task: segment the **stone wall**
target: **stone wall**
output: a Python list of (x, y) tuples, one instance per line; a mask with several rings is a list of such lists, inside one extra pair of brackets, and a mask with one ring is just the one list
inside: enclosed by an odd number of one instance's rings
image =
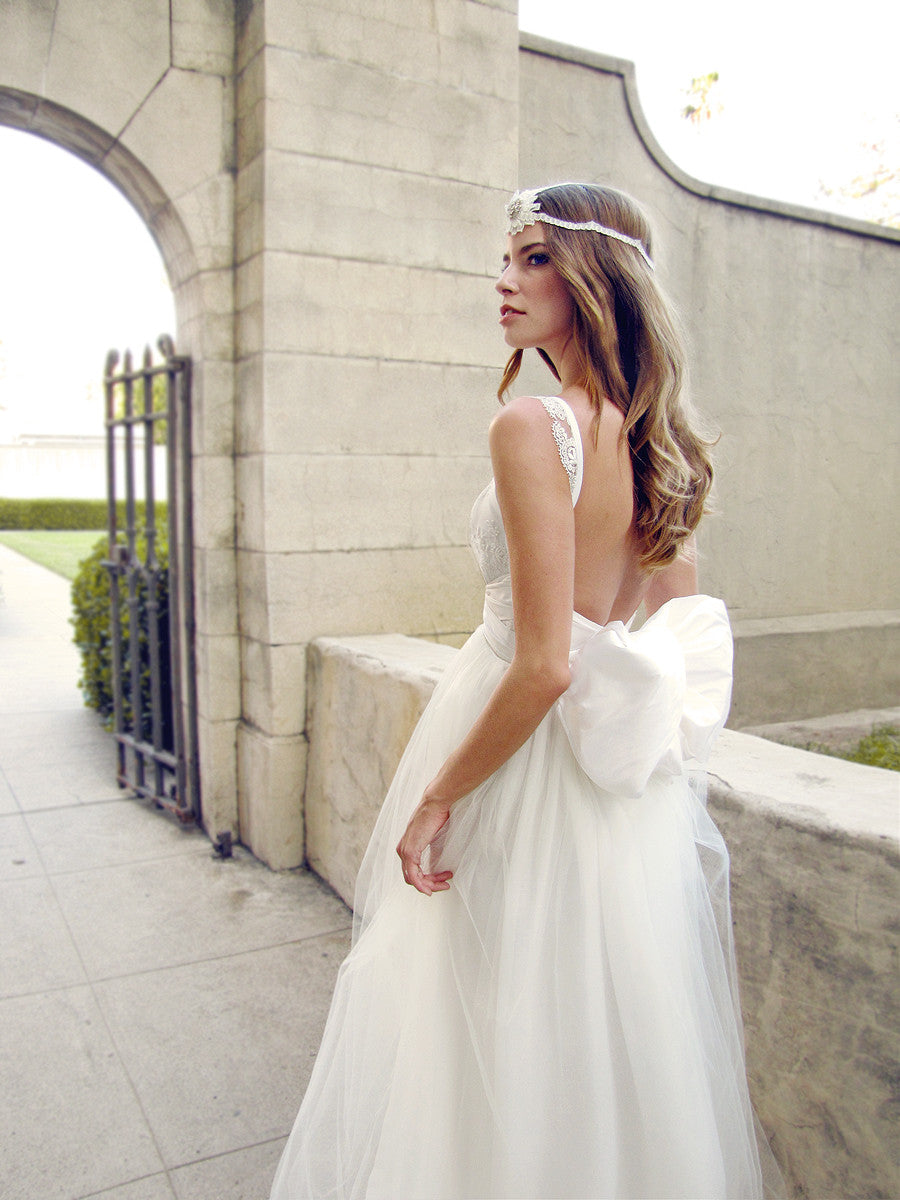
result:
[[(751, 1090), (761, 1119), (796, 1200), (863, 1200), (900, 1195), (894, 1109), (900, 1048), (896, 984), (900, 959), (896, 902), (900, 872), (896, 833), (897, 775), (778, 745), (738, 732), (724, 731), (710, 765), (709, 806), (731, 850), (733, 916), (742, 992)], [(306, 810), (309, 861), (349, 904), (361, 856), (385, 792), (413, 726), (454, 649), (392, 636), (318, 640), (311, 645), (308, 696), (311, 738)]]
[(798, 1197), (810, 1200), (892, 1197), (900, 1194), (900, 1167), (896, 1135), (897, 1086), (900, 1079), (900, 1003), (896, 986), (900, 971), (900, 923), (897, 918), (900, 870), (897, 836), (897, 774), (811, 753), (725, 730), (711, 764), (709, 807), (730, 847), (732, 859), (732, 898), (751, 1084), (761, 1120), (773, 1134), (776, 1154)]

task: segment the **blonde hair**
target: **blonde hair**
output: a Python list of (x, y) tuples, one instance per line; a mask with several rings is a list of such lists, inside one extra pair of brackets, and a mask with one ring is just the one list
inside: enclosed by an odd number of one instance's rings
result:
[[(713, 479), (708, 440), (694, 428), (696, 421), (683, 394), (686, 372), (684, 353), (672, 308), (655, 280), (653, 271), (635, 247), (589, 230), (571, 230), (544, 223), (544, 239), (551, 262), (564, 279), (575, 302), (573, 338), (579, 369), (578, 384), (586, 389), (598, 423), (605, 396), (625, 415), (621, 437), (628, 440), (634, 477), (635, 527), (641, 548), (641, 565), (650, 572), (669, 564), (700, 521)], [(639, 240), (651, 257), (651, 232), (644, 213), (630, 197), (614, 189), (591, 184), (569, 183), (538, 189), (539, 206), (547, 215), (574, 222), (593, 221)], [(502, 402), (519, 372), (523, 352), (519, 348), (508, 361), (498, 393)], [(541, 351), (554, 374), (556, 368)]]

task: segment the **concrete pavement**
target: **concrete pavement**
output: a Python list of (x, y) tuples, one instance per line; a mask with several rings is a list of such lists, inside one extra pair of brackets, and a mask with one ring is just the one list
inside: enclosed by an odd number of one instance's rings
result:
[(316, 877), (305, 872), (272, 873), (239, 847), (232, 861), (215, 860), (205, 835), (120, 792), (115, 782), (112, 742), (77, 692), (78, 660), (71, 638), (68, 582), (0, 545), (0, 1180), (8, 1200), (263, 1200), (308, 1078), (339, 964), (349, 944), (350, 911)]

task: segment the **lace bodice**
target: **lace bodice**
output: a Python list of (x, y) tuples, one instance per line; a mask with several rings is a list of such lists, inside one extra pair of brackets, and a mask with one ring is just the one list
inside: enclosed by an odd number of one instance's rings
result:
[[(509, 556), (493, 479), (475, 500), (470, 521), (470, 543), (485, 582), (489, 585), (509, 576)], [(577, 502), (581, 487), (583, 468), (583, 448), (579, 428), (570, 406), (559, 397), (539, 397), (550, 419), (550, 431), (557, 445), (561, 462), (568, 475), (573, 505)]]

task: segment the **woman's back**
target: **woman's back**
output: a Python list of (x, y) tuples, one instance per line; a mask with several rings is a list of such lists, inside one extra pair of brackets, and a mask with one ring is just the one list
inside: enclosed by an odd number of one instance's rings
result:
[(634, 531), (633, 473), (628, 445), (620, 436), (624, 419), (620, 411), (609, 401), (604, 402), (598, 422), (586, 393), (579, 387), (562, 393), (578, 421), (583, 450), (584, 464), (581, 491), (574, 511), (575, 527), (575, 610), (597, 624), (605, 624), (612, 620), (627, 621), (638, 608), (648, 587), (649, 576), (640, 566), (640, 550)]

